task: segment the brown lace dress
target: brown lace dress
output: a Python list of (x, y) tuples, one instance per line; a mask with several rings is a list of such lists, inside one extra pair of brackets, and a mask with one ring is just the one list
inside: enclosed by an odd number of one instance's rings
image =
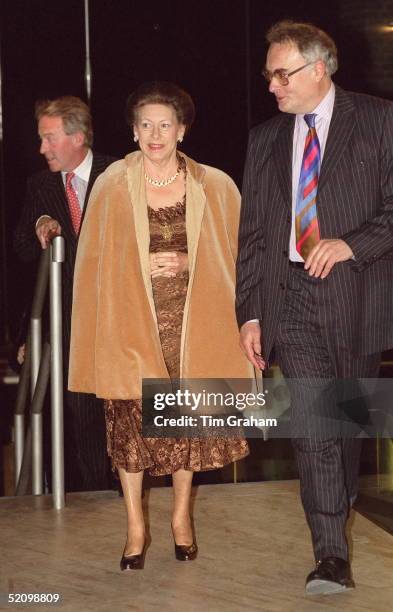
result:
[[(203, 471), (219, 468), (231, 462), (245, 457), (249, 453), (247, 441), (242, 438), (154, 438), (143, 438), (141, 434), (142, 428), (141, 400), (107, 400), (105, 404), (108, 454), (111, 458), (112, 468), (123, 468), (129, 472), (138, 472), (147, 468), (152, 476), (171, 474), (181, 468), (193, 471)], [(188, 271), (171, 278), (160, 277), (152, 279), (153, 293), (163, 354), (171, 378), (179, 378), (180, 342), (183, 312), (188, 283)], [(176, 251), (187, 252), (187, 240), (185, 224), (185, 197), (183, 202), (159, 210), (148, 209), (150, 229), (150, 252), (167, 251)]]

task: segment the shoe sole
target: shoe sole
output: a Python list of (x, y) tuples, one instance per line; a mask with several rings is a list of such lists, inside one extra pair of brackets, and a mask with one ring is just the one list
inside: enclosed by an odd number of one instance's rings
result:
[(197, 557), (197, 553), (195, 553), (187, 555), (183, 555), (176, 553), (175, 552), (175, 556), (176, 560), (181, 561), (192, 561), (196, 559)]
[(348, 583), (348, 585), (343, 585), (335, 582), (324, 580), (317, 579), (309, 582), (306, 586), (306, 594), (311, 595), (327, 595), (339, 593), (350, 590), (354, 589), (354, 584)]

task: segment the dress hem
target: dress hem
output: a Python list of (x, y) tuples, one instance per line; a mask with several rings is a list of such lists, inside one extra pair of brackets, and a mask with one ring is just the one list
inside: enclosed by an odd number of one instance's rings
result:
[(147, 470), (150, 476), (166, 476), (171, 475), (181, 469), (193, 472), (204, 472), (218, 470), (230, 464), (243, 459), (250, 455), (250, 451), (248, 450), (243, 453), (236, 455), (225, 461), (213, 466), (204, 466), (200, 468), (191, 468), (188, 462), (186, 462), (176, 467), (170, 471), (164, 471), (150, 470), (155, 465), (154, 462), (139, 469), (126, 469), (130, 466), (115, 464), (111, 456), (110, 455), (111, 460), (112, 470), (114, 472), (119, 469), (124, 469), (128, 473), (138, 473)]

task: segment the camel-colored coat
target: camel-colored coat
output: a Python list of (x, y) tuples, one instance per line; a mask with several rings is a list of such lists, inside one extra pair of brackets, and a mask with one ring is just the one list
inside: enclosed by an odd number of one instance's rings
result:
[[(141, 397), (142, 378), (168, 378), (159, 338), (150, 274), (149, 255), (149, 230), (142, 153), (136, 152), (111, 165), (96, 181), (80, 236), (75, 269), (69, 377), (69, 390), (90, 393), (105, 399), (136, 399)], [(220, 170), (198, 164), (185, 156), (187, 166), (186, 197), (186, 227), (188, 247), (189, 282), (183, 317), (180, 356), (180, 375), (184, 378), (252, 378), (253, 374), (239, 347), (234, 307), (235, 271), (240, 195), (233, 181)]]

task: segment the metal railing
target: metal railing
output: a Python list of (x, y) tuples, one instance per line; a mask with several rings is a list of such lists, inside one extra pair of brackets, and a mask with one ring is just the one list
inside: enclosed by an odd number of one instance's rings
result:
[[(64, 261), (64, 237), (58, 236), (53, 239), (49, 248), (44, 251), (41, 256), (35, 289), (31, 314), (30, 327), (26, 344), (25, 359), (21, 372), (17, 395), (14, 419), (15, 443), (15, 495), (25, 495), (30, 487), (34, 495), (44, 494), (43, 427), (43, 407), (49, 380), (51, 381), (52, 486), (53, 504), (57, 510), (65, 506), (64, 479), (64, 438), (63, 415), (63, 366), (62, 343), (62, 309), (61, 266)], [(50, 341), (42, 342), (42, 316), (49, 278), (50, 290)], [(30, 421), (26, 429), (25, 422), (25, 411), (29, 387), (31, 396), (30, 413)]]

